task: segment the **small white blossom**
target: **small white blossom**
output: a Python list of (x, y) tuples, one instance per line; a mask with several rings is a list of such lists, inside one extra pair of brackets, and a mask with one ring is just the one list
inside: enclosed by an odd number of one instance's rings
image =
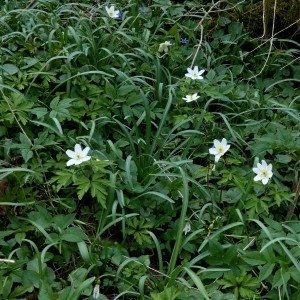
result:
[(105, 7), (107, 14), (110, 16), (108, 17), (114, 18), (118, 18), (120, 16), (120, 12), (119, 10), (115, 10), (115, 7), (113, 6), (107, 7), (107, 6)]
[(187, 222), (183, 230), (183, 231), (186, 236), (187, 233), (191, 231), (191, 226), (189, 222)]
[(181, 98), (187, 102), (191, 102), (196, 100), (201, 97), (197, 95), (197, 93), (190, 95), (186, 95), (186, 97)]
[(90, 159), (91, 157), (87, 155), (90, 149), (91, 148), (87, 147), (84, 149), (83, 150), (79, 144), (76, 144), (74, 148), (74, 151), (70, 150), (67, 150), (66, 153), (71, 159), (66, 163), (67, 166), (76, 165), (78, 165), (85, 161), (91, 160)]
[(263, 184), (266, 185), (273, 175), (272, 168), (272, 164), (270, 164), (268, 165), (265, 160), (262, 160), (262, 163), (257, 163), (257, 167), (253, 168), (253, 172), (257, 174), (254, 178), (254, 181), (262, 181)]
[(99, 284), (96, 284), (93, 290), (93, 297), (94, 299), (98, 299), (100, 295), (100, 288)]
[(227, 141), (224, 137), (221, 141), (215, 139), (213, 143), (214, 143), (214, 148), (210, 148), (209, 151), (209, 153), (215, 155), (215, 162), (218, 162), (221, 157), (222, 156), (229, 150), (230, 146), (231, 145), (227, 145)]
[(160, 44), (159, 47), (158, 51), (160, 52), (164, 52), (167, 53), (168, 51), (168, 47), (172, 45), (170, 41), (165, 41), (165, 42)]
[(200, 70), (199, 72), (198, 66), (195, 66), (193, 70), (192, 68), (187, 68), (188, 73), (185, 74), (185, 76), (194, 80), (197, 79), (201, 80), (202, 79), (204, 78), (201, 75), (206, 71), (204, 70)]

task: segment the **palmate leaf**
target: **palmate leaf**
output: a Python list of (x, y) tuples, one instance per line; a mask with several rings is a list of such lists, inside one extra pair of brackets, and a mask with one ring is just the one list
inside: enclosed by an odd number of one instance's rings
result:
[(75, 184), (78, 186), (77, 191), (78, 198), (81, 200), (86, 193), (87, 193), (91, 186), (91, 182), (90, 182), (89, 178), (85, 177), (77, 177), (76, 180)]
[(96, 197), (99, 204), (104, 208), (106, 208), (106, 204), (107, 188), (111, 186), (111, 183), (107, 180), (102, 178), (103, 175), (101, 174), (94, 174), (92, 175), (91, 188), (91, 193), (92, 197)]
[(57, 171), (56, 173), (57, 175), (52, 178), (52, 179), (48, 182), (53, 183), (57, 182), (58, 184), (56, 188), (58, 192), (62, 187), (66, 187), (67, 186), (72, 182), (72, 178), (74, 174), (74, 171), (70, 169), (65, 169), (67, 170)]

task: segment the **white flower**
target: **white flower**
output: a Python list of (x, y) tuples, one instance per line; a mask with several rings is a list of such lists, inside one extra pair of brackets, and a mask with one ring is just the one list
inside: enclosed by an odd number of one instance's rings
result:
[(260, 179), (265, 186), (273, 175), (272, 168), (272, 164), (270, 164), (268, 165), (265, 160), (262, 160), (262, 163), (257, 163), (257, 167), (252, 169), (253, 171), (253, 172), (257, 174), (254, 178), (254, 181), (260, 181)]
[(116, 7), (112, 6), (108, 8), (107, 6), (105, 7), (107, 14), (110, 16), (108, 17), (114, 18), (118, 18), (120, 14), (120, 11), (119, 10), (115, 10), (115, 8)]
[(85, 161), (91, 160), (90, 159), (91, 157), (87, 155), (90, 149), (91, 148), (87, 147), (86, 148), (82, 150), (81, 146), (78, 144), (76, 144), (74, 148), (74, 151), (70, 150), (67, 150), (66, 153), (71, 159), (66, 163), (67, 166), (76, 165), (78, 165)]
[(160, 52), (164, 52), (167, 53), (168, 51), (168, 47), (172, 45), (171, 42), (167, 41), (165, 42), (160, 44), (159, 47), (158, 51)]
[(185, 76), (194, 80), (197, 79), (201, 80), (202, 79), (204, 78), (201, 75), (206, 71), (204, 70), (200, 70), (199, 72), (198, 66), (195, 66), (193, 70), (192, 68), (187, 68), (188, 73), (185, 74)]
[(229, 150), (230, 146), (231, 145), (227, 145), (227, 141), (224, 137), (221, 141), (215, 139), (214, 142), (213, 141), (215, 147), (209, 149), (209, 153), (215, 155), (215, 162), (218, 162), (221, 156), (222, 156)]
[(96, 284), (93, 290), (93, 297), (94, 299), (98, 299), (100, 295), (100, 288), (99, 284)]
[(191, 226), (189, 222), (187, 222), (183, 230), (183, 231), (186, 236), (187, 233), (191, 231)]
[(197, 99), (201, 97), (197, 95), (197, 93), (190, 95), (186, 95), (186, 97), (181, 98), (187, 102), (189, 102), (197, 100)]

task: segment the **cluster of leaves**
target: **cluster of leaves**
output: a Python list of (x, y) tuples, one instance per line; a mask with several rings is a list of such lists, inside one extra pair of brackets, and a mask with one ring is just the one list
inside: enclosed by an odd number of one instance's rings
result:
[[(228, 12), (243, 11), (243, 4), (238, 2), (184, 1), (178, 5), (166, 0), (141, 1), (119, 1), (113, 5), (122, 13), (110, 19), (105, 8), (114, 4), (87, 0), (79, 1), (0, 1), (0, 98), (1, 184), (0, 209), (0, 294), (3, 299), (145, 299), (260, 299), (299, 298), (300, 257), (299, 246), (300, 232), (297, 217), (297, 202), (300, 192), (299, 172), (300, 150), (299, 78), (300, 66), (294, 63), (299, 56), (300, 46), (295, 40), (273, 40), (265, 46), (249, 36), (241, 23), (230, 18)], [(67, 167), (66, 149), (73, 149), (76, 143), (91, 147), (91, 159), (77, 166)], [(261, 158), (272, 163), (274, 176), (267, 185), (254, 182), (253, 165)], [(216, 164), (208, 151), (214, 139), (226, 138), (231, 148)], [(189, 80), (184, 75), (191, 65), (204, 69), (203, 80)], [(181, 98), (194, 93), (200, 94), (198, 101), (186, 102)], [(159, 52), (159, 44), (170, 41), (166, 52)]]

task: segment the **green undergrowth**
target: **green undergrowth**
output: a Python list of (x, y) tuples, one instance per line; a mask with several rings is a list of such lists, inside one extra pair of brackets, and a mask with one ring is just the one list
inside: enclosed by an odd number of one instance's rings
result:
[[(299, 43), (291, 39), (275, 38), (265, 42), (251, 37), (240, 22), (230, 18), (230, 12), (236, 10), (243, 14), (244, 3), (235, 1), (216, 3), (209, 1), (120, 1), (115, 2), (38, 0), (34, 1), (0, 1), (0, 163), (0, 299), (40, 299), (44, 300), (109, 299), (199, 300), (204, 299), (300, 299), (300, 230), (298, 216), (300, 153), (300, 87)], [(214, 141), (224, 139), (230, 146), (218, 159), (213, 154)], [(268, 181), (258, 179), (253, 169), (258, 167), (263, 159), (273, 169), (265, 171)], [(188, 69), (197, 66), (203, 71), (201, 79), (187, 78)], [(107, 11), (113, 4), (120, 14), (109, 16)], [(71, 158), (76, 143), (82, 146), (80, 153)], [(197, 98), (190, 102), (184, 100), (187, 96)]]

